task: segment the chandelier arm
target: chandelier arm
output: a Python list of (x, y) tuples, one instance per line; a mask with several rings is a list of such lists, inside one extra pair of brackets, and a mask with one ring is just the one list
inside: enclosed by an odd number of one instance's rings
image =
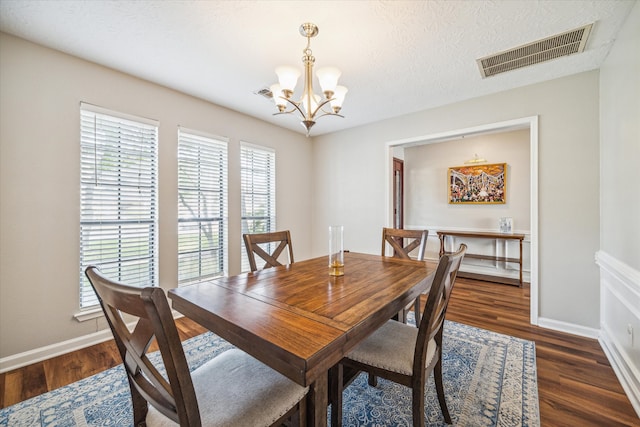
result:
[(300, 103), (298, 103), (287, 98), (281, 97), (295, 108), (290, 109), (292, 110), (287, 111), (274, 113), (274, 115), (283, 114), (290, 114), (297, 110), (305, 120), (307, 118), (306, 117), (303, 111), (300, 107)]
[(293, 108), (291, 110), (283, 111), (279, 111), (272, 114), (274, 115), (278, 115), (291, 114), (295, 112), (296, 110), (297, 109)]
[(327, 112), (323, 110), (322, 111), (323, 114), (322, 114), (317, 117), (313, 117), (316, 119), (326, 116), (335, 116), (343, 118), (346, 117), (338, 113), (328, 112)]
[(312, 119), (318, 112), (319, 111), (323, 111), (323, 112), (325, 111), (321, 110), (323, 106), (324, 106), (328, 103), (334, 100), (336, 98), (329, 98), (331, 99), (327, 99), (320, 103), (312, 113), (311, 115)]

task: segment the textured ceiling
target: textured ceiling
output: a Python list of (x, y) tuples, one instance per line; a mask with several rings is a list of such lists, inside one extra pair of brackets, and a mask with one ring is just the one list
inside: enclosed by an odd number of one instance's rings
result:
[[(1, 0), (0, 5), (0, 30), (23, 38), (183, 92), (299, 132), (305, 132), (296, 117), (271, 115), (276, 111), (273, 103), (254, 93), (276, 81), (274, 70), (277, 65), (293, 65), (302, 69), (301, 58), (306, 41), (297, 30), (303, 22), (315, 22), (320, 31), (311, 44), (317, 67), (332, 65), (342, 69), (340, 83), (350, 88), (342, 112), (346, 118), (327, 117), (319, 119), (311, 135), (327, 133), (429, 108), (598, 68), (606, 57), (622, 24), (636, 2), (632, 0), (473, 1), (187, 1), (63, 1)], [(585, 52), (485, 79), (481, 78), (476, 59), (579, 27), (595, 22)]]

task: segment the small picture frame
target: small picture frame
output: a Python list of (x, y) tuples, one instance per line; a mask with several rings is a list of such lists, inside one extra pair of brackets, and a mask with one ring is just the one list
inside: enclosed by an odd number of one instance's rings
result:
[(507, 233), (509, 234), (513, 233), (513, 221), (512, 217), (501, 217), (499, 221), (499, 229), (501, 233)]

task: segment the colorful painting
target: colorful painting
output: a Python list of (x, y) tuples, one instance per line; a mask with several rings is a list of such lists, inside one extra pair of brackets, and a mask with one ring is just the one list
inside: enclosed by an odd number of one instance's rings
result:
[(507, 163), (499, 163), (497, 164), (489, 164), (452, 167), (448, 169), (448, 196), (449, 204), (502, 204), (506, 203), (506, 181)]

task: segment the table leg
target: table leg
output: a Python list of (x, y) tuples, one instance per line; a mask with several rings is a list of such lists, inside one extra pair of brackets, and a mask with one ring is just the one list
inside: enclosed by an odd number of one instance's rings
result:
[(337, 364), (331, 368), (329, 378), (329, 403), (331, 406), (331, 427), (342, 427), (342, 393), (344, 386), (344, 368), (342, 364)]
[(520, 251), (519, 254), (520, 254), (519, 259), (519, 287), (523, 287), (523, 239), (519, 239), (519, 247)]
[(307, 397), (307, 425), (310, 427), (327, 427), (328, 388), (328, 373), (318, 377), (315, 382), (311, 384)]

